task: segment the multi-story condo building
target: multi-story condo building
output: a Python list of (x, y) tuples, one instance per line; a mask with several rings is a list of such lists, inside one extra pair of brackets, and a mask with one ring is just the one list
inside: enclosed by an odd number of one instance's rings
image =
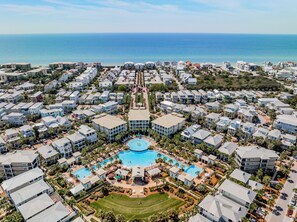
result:
[(147, 129), (149, 128), (150, 120), (150, 115), (148, 111), (146, 110), (130, 110), (128, 114), (128, 119), (129, 127), (131, 130), (140, 129)]
[(121, 119), (117, 117), (106, 114), (102, 114), (97, 118), (92, 121), (93, 127), (97, 130), (104, 133), (108, 136), (109, 140), (114, 140), (116, 135), (117, 135), (127, 130), (127, 126), (126, 122)]
[(295, 116), (291, 115), (278, 115), (275, 120), (273, 125), (275, 128), (287, 133), (294, 134), (297, 132), (297, 118)]
[(169, 136), (173, 134), (182, 129), (182, 128), (185, 124), (185, 118), (183, 118), (173, 114), (167, 114), (152, 121), (152, 129), (162, 136)]
[(72, 134), (66, 137), (70, 140), (70, 141), (74, 152), (79, 151), (81, 151), (84, 146), (85, 148), (85, 142), (86, 138), (82, 135), (79, 133), (76, 133)]
[(4, 153), (7, 152), (6, 142), (5, 142), (1, 136), (0, 137), (0, 153)]
[(65, 138), (62, 138), (57, 140), (52, 143), (52, 146), (60, 152), (63, 156), (65, 158), (71, 157), (72, 153), (73, 152), (71, 143), (69, 139)]
[(247, 147), (239, 147), (235, 152), (235, 160), (238, 165), (239, 165), (241, 170), (248, 172), (254, 172), (258, 170), (258, 169), (262, 169), (264, 171), (274, 171), (276, 162), (279, 157), (276, 153), (275, 151), (256, 146), (249, 146)]
[(0, 155), (0, 176), (5, 178), (7, 179), (15, 176), (34, 168), (39, 167), (40, 163), (38, 154), (37, 154), (33, 151), (16, 151), (12, 153), (8, 153), (4, 155)]
[(93, 144), (97, 142), (98, 140), (97, 134), (95, 130), (92, 128), (86, 125), (81, 125), (78, 131), (81, 135), (85, 137), (86, 141), (87, 141), (91, 144)]

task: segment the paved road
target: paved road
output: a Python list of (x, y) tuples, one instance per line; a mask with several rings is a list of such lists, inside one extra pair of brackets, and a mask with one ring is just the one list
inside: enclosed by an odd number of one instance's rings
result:
[(179, 90), (184, 90), (184, 87), (183, 86), (173, 74), (170, 74), (173, 79), (175, 80), (178, 85)]
[[(267, 221), (270, 222), (289, 222), (293, 221), (293, 219), (286, 216), (287, 211), (288, 209), (288, 205), (290, 202), (293, 196), (293, 189), (297, 187), (297, 171), (293, 172), (291, 172), (288, 179), (283, 188), (281, 191), (281, 193), (285, 193), (288, 195), (286, 200), (280, 198), (279, 197), (275, 206), (277, 207), (278, 206), (282, 208), (279, 215), (278, 216), (272, 213), (270, 213), (267, 217)], [(294, 165), (295, 166), (291, 169), (297, 170), (297, 163), (295, 160)], [(290, 182), (288, 181), (293, 180)]]

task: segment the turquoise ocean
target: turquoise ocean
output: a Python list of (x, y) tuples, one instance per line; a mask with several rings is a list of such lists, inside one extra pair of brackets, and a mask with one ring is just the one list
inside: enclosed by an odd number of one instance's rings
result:
[(242, 34), (159, 34), (155, 33), (149, 34), (132, 33), (130, 34), (46, 34), (24, 35), (0, 35), (0, 64), (11, 62), (30, 62), (34, 65), (46, 65), (51, 62), (66, 61), (102, 62), (103, 65), (113, 65), (122, 64), (126, 61), (140, 62), (153, 61), (170, 61), (189, 60), (193, 62), (212, 62), (220, 64), (224, 61), (229, 61), (233, 63), (239, 60), (243, 60), (260, 64), (265, 61), (270, 61), (275, 63), (281, 61), (297, 61), (297, 35), (264, 35)]

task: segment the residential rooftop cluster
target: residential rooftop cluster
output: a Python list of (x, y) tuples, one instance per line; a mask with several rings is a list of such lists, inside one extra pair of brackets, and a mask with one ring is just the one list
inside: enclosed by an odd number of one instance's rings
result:
[[(13, 63), (0, 65), (0, 172), (4, 200), (16, 210), (3, 209), (3, 215), (21, 215), (24, 221), (60, 221), (87, 220), (87, 216), (92, 215), (100, 220), (104, 219), (104, 213), (100, 217), (96, 211), (96, 201), (100, 201), (109, 192), (136, 198), (160, 195), (161, 191), (173, 198), (183, 200), (176, 217), (183, 221), (252, 221), (277, 217), (278, 211), (282, 218), (287, 217), (276, 208), (282, 187), (287, 186), (297, 156), (296, 149), (297, 115), (296, 108), (297, 102), (296, 89), (294, 85), (297, 64), (293, 62), (283, 62), (278, 64), (266, 63), (261, 66), (248, 62), (240, 61), (233, 65), (228, 62), (218, 65), (210, 63), (166, 62), (126, 63), (121, 66), (104, 66), (100, 63), (66, 62), (51, 63), (46, 67), (31, 67), (31, 63)], [(288, 204), (294, 193), (292, 189), (288, 193), (288, 203), (284, 211), (295, 210), (294, 204)], [(107, 207), (108, 213), (116, 217), (118, 213)], [(153, 221), (154, 213), (141, 219)], [(135, 140), (135, 150), (131, 149), (129, 142)], [(127, 214), (122, 216), (128, 221)], [(163, 212), (161, 208), (156, 214)]]

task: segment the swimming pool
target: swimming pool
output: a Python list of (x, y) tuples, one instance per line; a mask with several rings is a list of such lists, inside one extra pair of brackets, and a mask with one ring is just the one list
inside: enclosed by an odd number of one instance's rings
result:
[(131, 150), (136, 151), (143, 151), (148, 149), (150, 145), (150, 142), (148, 140), (141, 138), (136, 138), (131, 140), (127, 143), (127, 144)]
[[(200, 168), (199, 168), (194, 165), (192, 165), (188, 167), (184, 164), (166, 155), (153, 150), (137, 151), (127, 150), (129, 151), (122, 151), (118, 153), (119, 158), (122, 162), (123, 165), (128, 167), (139, 166), (147, 167), (152, 165), (154, 164), (156, 159), (161, 158), (171, 165), (176, 166), (182, 169), (191, 176), (196, 177), (204, 170)], [(88, 168), (82, 168), (78, 170), (73, 172), (72, 174), (78, 177), (80, 180), (91, 175), (92, 170)], [(111, 162), (110, 158), (105, 160), (99, 163), (101, 167)], [(94, 170), (96, 170), (98, 166), (94, 166)]]
[(196, 178), (203, 170), (204, 169), (194, 166), (196, 165), (193, 165), (189, 166), (186, 170), (185, 168), (184, 172)]

